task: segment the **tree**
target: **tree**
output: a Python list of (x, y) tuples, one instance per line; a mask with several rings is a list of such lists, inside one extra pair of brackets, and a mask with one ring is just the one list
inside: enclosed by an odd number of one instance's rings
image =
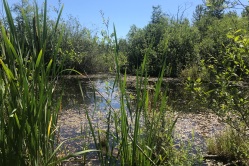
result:
[(207, 11), (206, 9), (207, 14), (211, 16), (211, 17), (215, 17), (219, 19), (221, 19), (224, 13), (224, 11), (226, 8), (226, 7), (229, 3), (228, 1), (224, 0), (206, 0)]
[(138, 28), (134, 25), (132, 25), (129, 32), (128, 33), (127, 37), (128, 39), (128, 47), (127, 56), (129, 64), (129, 70), (126, 72), (135, 73), (136, 69), (140, 67), (141, 64), (143, 59), (143, 55), (142, 51), (144, 47), (145, 43), (145, 35), (143, 30), (139, 28)]
[(205, 5), (197, 5), (195, 10), (193, 14), (193, 22), (199, 22), (205, 14), (205, 10), (206, 10), (204, 6)]
[(243, 16), (241, 17), (245, 17), (249, 18), (249, 6), (246, 6), (243, 10), (241, 14)]
[(28, 16), (29, 20), (32, 20), (33, 13), (34, 7), (32, 4), (30, 4), (29, 0), (22, 0), (20, 1), (22, 2), (13, 4), (12, 8), (13, 12), (17, 14), (16, 18), (15, 16), (15, 20), (17, 23), (17, 25), (22, 24), (24, 21), (23, 15), (22, 13), (23, 11), (26, 16), (27, 18)]
[(154, 24), (158, 24), (161, 20), (163, 18), (166, 16), (162, 11), (161, 7), (159, 4), (158, 6), (154, 6), (152, 7), (153, 9), (151, 19), (151, 23)]

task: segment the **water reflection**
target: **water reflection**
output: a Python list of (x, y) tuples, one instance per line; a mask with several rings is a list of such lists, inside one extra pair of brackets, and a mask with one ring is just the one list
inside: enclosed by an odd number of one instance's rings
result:
[[(99, 110), (104, 111), (106, 106), (108, 105), (107, 102), (110, 102), (111, 106), (115, 109), (120, 109), (119, 95), (120, 91), (117, 85), (114, 81), (115, 81), (115, 76), (108, 76), (104, 75), (104, 76), (93, 77), (89, 79), (84, 77), (84, 78), (73, 77), (64, 79), (61, 81), (59, 86), (64, 89), (62, 100), (62, 107), (65, 109), (74, 108), (78, 108), (82, 105), (92, 105), (97, 104)], [(168, 99), (168, 104), (174, 106), (180, 106), (184, 99), (183, 97), (184, 93), (183, 91), (184, 89), (182, 84), (178, 81), (171, 82), (167, 82), (163, 84), (163, 89), (167, 91)], [(127, 89), (128, 93), (135, 93), (134, 87), (128, 87)], [(81, 84), (82, 94), (80, 87)]]
[(116, 83), (114, 85), (115, 79), (112, 75), (108, 77), (98, 78), (91, 78), (90, 80), (87, 78), (79, 78), (81, 79), (76, 78), (64, 79), (61, 86), (62, 86), (64, 90), (62, 97), (62, 107), (65, 109), (73, 108), (77, 109), (83, 105), (97, 105), (99, 110), (100, 110), (104, 111), (105, 109), (109, 104), (115, 109), (119, 108), (119, 97), (118, 95), (119, 91)]

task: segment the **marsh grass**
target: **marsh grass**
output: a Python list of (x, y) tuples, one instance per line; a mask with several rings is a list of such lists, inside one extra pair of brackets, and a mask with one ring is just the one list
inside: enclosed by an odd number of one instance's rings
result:
[[(31, 17), (27, 16), (23, 9), (21, 9), (23, 22), (22, 21), (20, 30), (16, 25), (11, 13), (9, 6), (6, 0), (2, 0), (6, 17), (5, 25), (0, 21), (1, 34), (0, 77), (0, 165), (55, 165), (61, 161), (71, 156), (80, 155), (85, 152), (78, 152), (59, 159), (56, 155), (62, 144), (57, 144), (56, 140), (57, 120), (58, 112), (60, 107), (61, 97), (56, 98), (56, 102), (54, 102), (54, 94), (56, 87), (57, 76), (61, 73), (63, 64), (57, 64), (58, 56), (63, 33), (58, 33), (59, 22), (63, 7), (59, 12), (57, 20), (51, 25), (47, 25), (47, 1), (45, 0), (43, 8), (40, 12), (36, 3)], [(47, 62), (45, 56), (50, 58)], [(48, 52), (48, 44), (50, 48)]]
[[(0, 107), (1, 111), (0, 120), (0, 165), (48, 165), (55, 160), (56, 156), (54, 152), (55, 150), (55, 134), (57, 119), (57, 115), (59, 108), (60, 98), (57, 103), (53, 103), (53, 94), (55, 87), (56, 76), (61, 69), (55, 63), (60, 43), (62, 39), (56, 32), (62, 9), (59, 14), (58, 18), (54, 27), (48, 27), (46, 23), (47, 19), (47, 2), (45, 1), (42, 17), (38, 10), (37, 4), (33, 14), (33, 20), (30, 20), (22, 11), (22, 16), (24, 21), (22, 27), (22, 33), (19, 33), (6, 0), (3, 0), (4, 8), (7, 20), (7, 28), (1, 23), (2, 44), (1, 42), (2, 53), (0, 61), (2, 69), (0, 72)], [(44, 59), (48, 39), (55, 41), (49, 63), (45, 63)], [(52, 33), (48, 34), (49, 29)]]

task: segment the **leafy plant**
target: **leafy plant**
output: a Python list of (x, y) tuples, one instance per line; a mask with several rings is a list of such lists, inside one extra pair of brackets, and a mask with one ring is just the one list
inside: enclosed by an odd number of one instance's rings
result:
[[(187, 85), (187, 89), (190, 90), (193, 96), (199, 103), (204, 105), (206, 109), (210, 109), (220, 117), (220, 119), (230, 125), (230, 126), (234, 131), (231, 132), (229, 131), (217, 138), (219, 142), (210, 141), (210, 148), (216, 148), (216, 150), (211, 150), (212, 152), (224, 155), (231, 155), (237, 159), (246, 158), (248, 157), (248, 152), (243, 150), (243, 154), (244, 158), (241, 155), (242, 151), (233, 149), (237, 146), (241, 146), (236, 142), (233, 142), (239, 139), (243, 139), (245, 143), (242, 146), (248, 146), (248, 131), (249, 125), (248, 121), (249, 117), (248, 110), (248, 92), (244, 84), (247, 78), (249, 73), (248, 62), (248, 38), (246, 30), (239, 30), (231, 33), (226, 36), (231, 40), (231, 44), (227, 45), (225, 52), (221, 52), (221, 56), (223, 56), (223, 60), (219, 61), (215, 59), (215, 63), (213, 65), (207, 64), (206, 68), (212, 75), (215, 79), (211, 80), (213, 81), (207, 85), (199, 78), (195, 80), (191, 80), (190, 77)], [(229, 145), (224, 145), (225, 139)], [(224, 150), (224, 154), (222, 154)]]

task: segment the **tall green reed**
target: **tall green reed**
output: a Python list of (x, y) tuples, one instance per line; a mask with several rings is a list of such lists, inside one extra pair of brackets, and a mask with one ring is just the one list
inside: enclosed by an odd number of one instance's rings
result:
[[(22, 15), (23, 21), (20, 30), (16, 25), (7, 1), (2, 0), (4, 7), (7, 25), (5, 26), (1, 22), (1, 49), (0, 62), (1, 66), (0, 75), (0, 159), (0, 165), (48, 165), (56, 161), (55, 145), (56, 141), (56, 126), (59, 107), (60, 99), (55, 103), (53, 99), (56, 79), (63, 66), (56, 64), (56, 60), (62, 39), (62, 34), (57, 34), (62, 8), (60, 11), (57, 20), (53, 26), (48, 26), (47, 21), (47, 2), (46, 0), (41, 14), (36, 3), (32, 18), (28, 17), (22, 9)], [(51, 50), (48, 52), (47, 47), (50, 43)], [(49, 61), (45, 61), (45, 56), (49, 57)]]

